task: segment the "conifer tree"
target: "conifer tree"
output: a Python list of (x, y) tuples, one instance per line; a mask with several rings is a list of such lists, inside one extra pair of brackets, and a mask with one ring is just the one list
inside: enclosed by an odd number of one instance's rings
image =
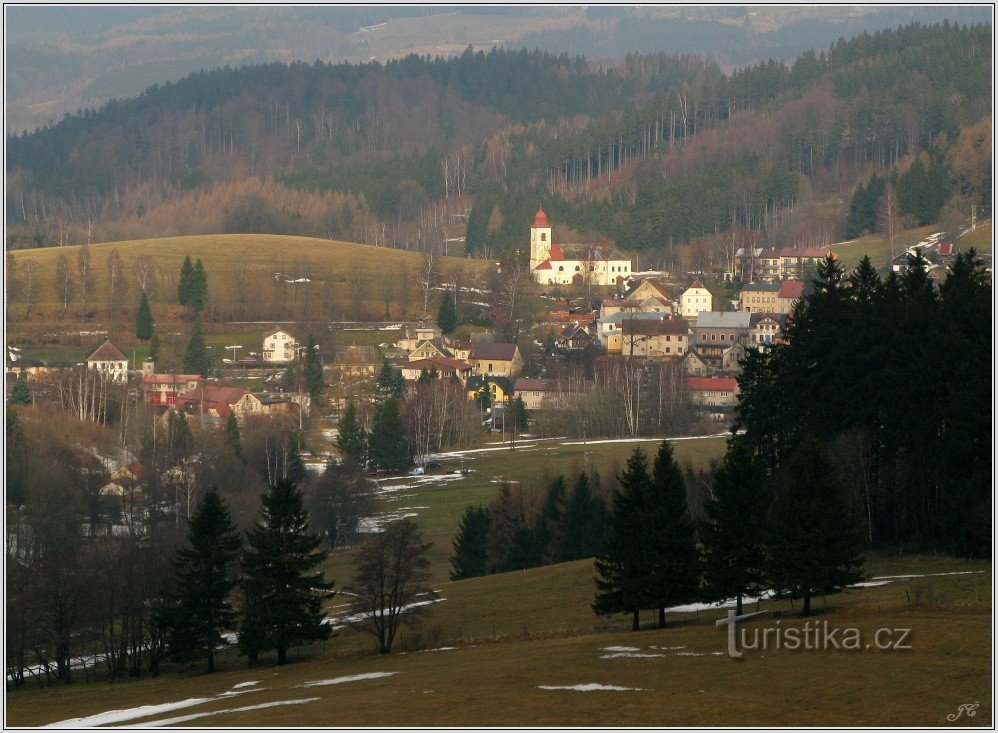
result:
[(154, 325), (153, 318), (148, 298), (143, 290), (136, 316), (136, 338), (146, 340), (152, 338)]
[(345, 457), (363, 468), (366, 462), (367, 443), (368, 437), (366, 432), (358, 420), (355, 403), (350, 401), (338, 424), (338, 433), (336, 441), (337, 447)]
[(191, 271), (190, 280), (189, 295), (187, 304), (194, 312), (201, 312), (206, 304), (208, 295), (208, 284), (206, 272), (203, 264), (200, 258), (195, 263)]
[(766, 515), (769, 505), (765, 474), (747, 446), (741, 443), (733, 443), (715, 474), (712, 497), (708, 498), (703, 507), (705, 518), (700, 527), (700, 536), (703, 552), (704, 595), (706, 600), (714, 601), (736, 597), (736, 614), (742, 615), (743, 596), (761, 588), (764, 568), (766, 533)]
[(619, 488), (614, 493), (607, 538), (602, 552), (595, 562), (597, 590), (593, 605), (596, 615), (605, 615), (625, 612), (632, 614), (632, 630), (638, 630), (640, 608), (648, 608), (649, 600), (647, 593), (649, 576), (648, 559), (642, 536), (643, 518), (646, 511), (650, 479), (647, 471), (645, 454), (637, 447), (627, 461), (627, 465), (619, 480)]
[(328, 638), (331, 629), (323, 621), (322, 601), (331, 595), (332, 583), (327, 582), (319, 568), (327, 553), (319, 550), (322, 538), (310, 531), (307, 513), (302, 502), (302, 494), (291, 480), (281, 480), (276, 482), (262, 498), (261, 518), (247, 534), (248, 545), (242, 556), (244, 607), (239, 634), (239, 648), (253, 664), (261, 651), (277, 650), (278, 664), (285, 664), (288, 648)]
[(412, 452), (401, 420), (397, 398), (389, 397), (387, 401), (376, 410), (369, 439), (369, 457), (373, 465), (379, 470), (394, 471), (403, 471), (412, 464)]
[(776, 593), (783, 597), (803, 597), (803, 616), (811, 614), (811, 600), (814, 595), (833, 593), (861, 578), (861, 560), (858, 554), (858, 544), (847, 492), (825, 450), (815, 439), (809, 437), (804, 439), (781, 468), (768, 532), (766, 574)]
[(16, 405), (31, 405), (33, 401), (30, 387), (26, 378), (22, 374), (14, 381), (10, 395), (10, 403)]
[(214, 671), (214, 651), (226, 642), (222, 633), (233, 629), (236, 615), (228, 598), (235, 584), (232, 578), (232, 567), (238, 558), (241, 541), (228, 509), (216, 488), (212, 486), (204, 495), (189, 521), (188, 547), (178, 548), (172, 561), (177, 587), (168, 600), (166, 617), (168, 646), (172, 658), (183, 663), (205, 658), (209, 674)]
[(192, 285), (193, 265), (189, 255), (185, 257), (181, 268), (177, 291), (178, 301), (180, 305), (187, 306), (190, 302), (192, 291)]
[(230, 413), (227, 419), (225, 429), (225, 443), (232, 449), (236, 456), (242, 458), (241, 437), (238, 422), (234, 413)]
[(322, 361), (318, 346), (314, 336), (310, 333), (307, 338), (306, 348), (302, 366), (303, 375), (313, 403), (320, 403), (324, 386)]
[(580, 472), (574, 488), (565, 508), (561, 544), (559, 555), (562, 561), (567, 561), (595, 557), (602, 549), (606, 528), (606, 509), (603, 500), (593, 494), (589, 478), (585, 472)]
[(379, 372), (376, 381), (375, 399), (378, 406), (383, 405), (391, 398), (400, 399), (405, 385), (405, 380), (400, 370), (393, 367), (389, 361), (385, 359)]
[(199, 374), (203, 376), (209, 376), (213, 370), (213, 361), (202, 332), (200, 321), (195, 321), (184, 357), (184, 368), (186, 373), (193, 374)]
[(454, 331), (458, 324), (458, 316), (455, 301), (453, 295), (450, 290), (445, 290), (438, 310), (437, 323), (441, 330), (445, 334), (449, 334)]
[(659, 609), (659, 627), (665, 626), (665, 607), (691, 601), (697, 596), (699, 581), (699, 570), (693, 523), (689, 510), (685, 485), (680, 467), (674, 458), (672, 446), (668, 441), (662, 441), (654, 461), (646, 502), (647, 507), (641, 526), (642, 542), (647, 545), (649, 564), (647, 594), (652, 606)]
[(537, 517), (535, 528), (537, 552), (541, 563), (552, 563), (561, 561), (560, 553), (564, 532), (564, 516), (566, 501), (566, 484), (563, 476), (558, 476), (549, 486), (546, 498)]
[(489, 526), (490, 511), (486, 506), (468, 506), (463, 514), (458, 531), (453, 542), (453, 554), (450, 559), (451, 569), (450, 580), (459, 580), (486, 575), (486, 542)]
[(157, 359), (160, 346), (160, 340), (157, 334), (154, 332), (150, 340), (149, 353), (149, 359), (155, 362)]

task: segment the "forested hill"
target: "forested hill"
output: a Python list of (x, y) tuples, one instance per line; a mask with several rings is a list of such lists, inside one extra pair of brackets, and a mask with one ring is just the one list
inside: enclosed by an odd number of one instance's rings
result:
[[(8, 140), (8, 244), (16, 246), (154, 235), (244, 230), (317, 235), (409, 247), (432, 246), (448, 216), (470, 210), (468, 248), (481, 253), (509, 248), (520, 239), (532, 208), (542, 199), (561, 223), (584, 233), (607, 233), (627, 248), (655, 250), (736, 224), (778, 238), (792, 237), (790, 212), (803, 200), (832, 192), (844, 199), (873, 169), (887, 174), (923, 152), (940, 166), (965, 127), (981, 122), (990, 109), (991, 28), (944, 25), (913, 26), (841, 41), (822, 54), (806, 53), (791, 64), (770, 61), (724, 76), (715, 65), (690, 56), (630, 56), (620, 63), (598, 63), (535, 52), (469, 52), (449, 60), (412, 57), (384, 64), (272, 64), (198, 73), (176, 83), (152, 87), (139, 97), (68, 117), (56, 125)], [(845, 210), (837, 210), (821, 225), (837, 232), (844, 228)]]

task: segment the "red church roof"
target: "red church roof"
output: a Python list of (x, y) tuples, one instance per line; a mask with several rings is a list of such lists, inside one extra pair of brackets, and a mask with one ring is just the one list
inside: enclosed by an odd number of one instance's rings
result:
[(550, 260), (566, 260), (565, 256), (560, 244), (552, 243), (550, 250)]
[(540, 206), (539, 207), (534, 219), (533, 226), (535, 228), (546, 228), (550, 226), (549, 221), (546, 214)]
[(550, 260), (545, 260), (539, 264), (536, 268), (538, 270), (548, 270), (553, 269), (551, 265)]

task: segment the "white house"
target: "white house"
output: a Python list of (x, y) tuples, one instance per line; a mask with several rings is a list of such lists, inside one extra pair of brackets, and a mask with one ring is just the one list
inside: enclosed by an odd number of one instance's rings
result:
[(104, 342), (93, 351), (86, 359), (87, 368), (101, 372), (112, 381), (124, 383), (128, 378), (128, 357), (116, 347), (109, 339), (105, 338)]
[(263, 361), (274, 363), (287, 363), (295, 360), (297, 353), (297, 341), (292, 335), (281, 329), (276, 329), (264, 337), (262, 355)]
[(698, 277), (689, 288), (681, 294), (680, 303), (681, 316), (688, 319), (696, 319), (699, 313), (712, 310), (712, 296), (709, 290), (704, 287)]
[(588, 281), (595, 285), (604, 285), (622, 284), (631, 279), (632, 262), (610, 246), (605, 240), (599, 244), (560, 244), (552, 242), (552, 229), (543, 208), (539, 208), (530, 231), (530, 267), (533, 278), (540, 284), (583, 284)]

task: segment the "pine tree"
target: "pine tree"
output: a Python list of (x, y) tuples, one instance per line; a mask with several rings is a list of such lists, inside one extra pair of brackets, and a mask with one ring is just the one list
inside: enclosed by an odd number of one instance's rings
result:
[(803, 598), (803, 616), (811, 613), (812, 595), (833, 593), (861, 578), (861, 560), (847, 492), (824, 448), (811, 437), (805, 439), (781, 468), (767, 540), (767, 576), (778, 596)]
[(136, 338), (144, 340), (152, 338), (153, 334), (154, 323), (148, 298), (143, 290), (136, 316)]
[(306, 347), (302, 368), (304, 378), (313, 403), (320, 404), (324, 387), (323, 372), (323, 366), (318, 346), (313, 335), (310, 333), (307, 338)]
[(9, 398), (11, 404), (18, 405), (31, 405), (33, 401), (31, 390), (27, 380), (22, 374), (14, 381)]
[(238, 422), (234, 413), (230, 413), (227, 419), (225, 429), (225, 443), (232, 449), (236, 456), (242, 458), (241, 437)]
[(155, 331), (152, 336), (150, 341), (149, 352), (149, 359), (155, 362), (157, 359), (160, 346), (160, 340), (157, 333), (156, 335)]
[(232, 567), (238, 558), (241, 541), (227, 508), (216, 488), (212, 487), (206, 492), (189, 521), (188, 547), (178, 549), (172, 561), (176, 580), (176, 589), (169, 600), (167, 619), (167, 637), (171, 657), (180, 663), (206, 658), (208, 673), (213, 672), (215, 649), (226, 643), (223, 633), (233, 628), (236, 616), (228, 597), (235, 585), (231, 575)]
[(592, 607), (598, 616), (624, 612), (632, 614), (632, 630), (638, 630), (640, 609), (648, 607), (649, 600), (647, 594), (649, 574), (648, 557), (641, 534), (650, 482), (644, 453), (636, 448), (627, 461), (627, 467), (619, 479), (620, 489), (614, 492), (607, 537), (602, 553), (595, 561), (597, 593)]
[(652, 474), (648, 488), (646, 504), (647, 508), (641, 525), (642, 541), (647, 544), (649, 563), (647, 595), (653, 606), (659, 609), (659, 627), (665, 626), (665, 607), (691, 601), (697, 596), (699, 581), (698, 555), (694, 535), (694, 526), (689, 510), (685, 485), (680, 467), (674, 458), (672, 446), (668, 441), (662, 441), (654, 461)]
[(564, 516), (566, 501), (566, 484), (563, 476), (559, 476), (549, 486), (546, 498), (538, 515), (535, 526), (536, 544), (539, 556), (540, 562), (544, 564), (554, 563), (562, 561), (560, 554), (564, 532)]
[(206, 304), (208, 296), (208, 285), (206, 272), (200, 257), (195, 263), (192, 269), (190, 277), (190, 283), (189, 296), (187, 304), (194, 312), (201, 312)]
[(319, 550), (321, 538), (310, 531), (307, 513), (302, 502), (302, 494), (291, 480), (278, 480), (262, 498), (261, 518), (247, 534), (248, 545), (242, 556), (244, 608), (239, 634), (239, 648), (253, 664), (261, 651), (277, 650), (278, 664), (285, 664), (288, 648), (328, 638), (331, 629), (323, 621), (323, 600), (331, 595), (332, 583), (327, 582), (319, 568), (327, 553)]
[(397, 398), (391, 397), (375, 412), (371, 433), (369, 437), (369, 457), (371, 462), (377, 469), (398, 472), (405, 470), (412, 464), (412, 452), (401, 420)]
[(400, 370), (393, 367), (389, 361), (385, 359), (379, 372), (376, 381), (375, 399), (377, 405), (384, 405), (391, 398), (400, 399), (405, 385), (405, 380)]
[(203, 376), (209, 376), (213, 370), (213, 361), (202, 332), (200, 321), (195, 321), (184, 357), (184, 368), (186, 373), (193, 374), (199, 374)]
[(437, 323), (441, 330), (445, 334), (449, 334), (454, 331), (458, 324), (458, 316), (455, 303), (454, 298), (450, 290), (445, 290), (438, 311)]
[(588, 475), (584, 472), (580, 472), (577, 482), (565, 508), (560, 553), (561, 561), (568, 561), (594, 557), (602, 550), (607, 524), (606, 509), (603, 500), (593, 494)]
[(181, 268), (177, 291), (178, 301), (180, 305), (185, 306), (189, 304), (191, 298), (192, 288), (193, 265), (189, 255), (185, 257)]
[(703, 569), (706, 600), (713, 601), (736, 597), (736, 614), (742, 615), (743, 596), (760, 589), (763, 580), (766, 522), (769, 501), (765, 481), (765, 474), (746, 445), (735, 443), (730, 446), (722, 464), (715, 473), (712, 496), (704, 504), (705, 519), (700, 525), (700, 537), (704, 552)]
[(336, 441), (337, 447), (345, 457), (362, 468), (366, 464), (367, 441), (368, 437), (366, 432), (359, 422), (355, 405), (352, 400), (348, 405), (338, 424), (338, 433)]
[(458, 531), (453, 542), (453, 554), (450, 559), (451, 569), (450, 580), (459, 580), (486, 575), (486, 541), (488, 532), (490, 515), (489, 508), (484, 506), (468, 506), (463, 514)]

